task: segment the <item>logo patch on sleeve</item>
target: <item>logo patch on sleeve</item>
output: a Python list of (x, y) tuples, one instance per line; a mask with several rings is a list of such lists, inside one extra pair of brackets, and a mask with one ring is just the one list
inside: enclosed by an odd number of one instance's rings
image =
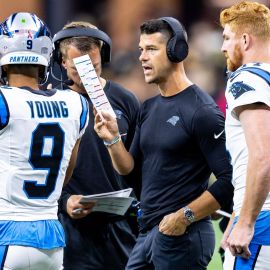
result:
[(242, 95), (243, 94), (249, 91), (255, 91), (255, 89), (250, 86), (246, 84), (242, 81), (240, 82), (236, 82), (231, 85), (229, 89), (229, 93), (233, 93), (232, 94), (234, 98), (235, 99), (236, 99)]

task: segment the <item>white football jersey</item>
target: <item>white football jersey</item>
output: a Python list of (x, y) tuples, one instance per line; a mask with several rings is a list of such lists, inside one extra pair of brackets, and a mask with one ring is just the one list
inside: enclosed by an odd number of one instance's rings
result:
[[(226, 134), (226, 147), (230, 154), (233, 168), (233, 184), (235, 188), (234, 197), (234, 211), (238, 217), (244, 196), (246, 180), (246, 175), (248, 159), (248, 151), (243, 129), (239, 120), (233, 110), (239, 106), (260, 102), (265, 104), (270, 107), (270, 64), (252, 63), (251, 64), (243, 65), (230, 75), (227, 83), (226, 94), (227, 105), (225, 126)], [(262, 210), (270, 210), (270, 194), (269, 194), (263, 206)]]
[(63, 183), (73, 148), (76, 142), (83, 134), (88, 121), (88, 104), (85, 98), (73, 91), (49, 90), (44, 91), (25, 88), (19, 88), (3, 86), (0, 89), (0, 214), (1, 220), (29, 221), (38, 220), (57, 219), (58, 200), (62, 190)]

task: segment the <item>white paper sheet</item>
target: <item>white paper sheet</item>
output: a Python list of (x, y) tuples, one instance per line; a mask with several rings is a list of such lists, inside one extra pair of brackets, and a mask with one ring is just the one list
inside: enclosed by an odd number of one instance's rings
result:
[(88, 95), (89, 95), (90, 99), (97, 111), (97, 112), (104, 111), (110, 113), (115, 119), (116, 117), (115, 113), (112, 108), (102, 87), (95, 70), (90, 58), (89, 55), (84, 55), (73, 59), (73, 61), (75, 65), (82, 82)]
[[(127, 189), (120, 190), (118, 191), (105, 193), (90, 195), (83, 196), (80, 201), (80, 203), (95, 202), (97, 202), (96, 203), (92, 210), (94, 212), (105, 212), (114, 214), (119, 215), (124, 215), (134, 199), (135, 198), (129, 197), (132, 191), (132, 187)], [(79, 212), (82, 210), (80, 209), (76, 209), (72, 212), (74, 213)]]

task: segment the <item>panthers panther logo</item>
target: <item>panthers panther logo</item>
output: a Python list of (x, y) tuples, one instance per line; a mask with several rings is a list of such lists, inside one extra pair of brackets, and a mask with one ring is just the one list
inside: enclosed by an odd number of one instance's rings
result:
[(176, 125), (180, 118), (177, 116), (172, 116), (171, 118), (166, 121), (167, 122), (173, 125), (174, 127)]
[(229, 89), (229, 93), (233, 93), (232, 94), (234, 98), (235, 99), (236, 99), (242, 95), (243, 94), (249, 91), (255, 91), (255, 89), (250, 86), (246, 84), (242, 81), (240, 82), (236, 82), (231, 85)]

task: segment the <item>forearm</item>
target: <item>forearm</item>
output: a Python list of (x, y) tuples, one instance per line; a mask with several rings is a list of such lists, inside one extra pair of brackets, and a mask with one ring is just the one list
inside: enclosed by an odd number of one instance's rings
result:
[(218, 202), (209, 191), (205, 191), (202, 195), (195, 200), (193, 201), (189, 204), (187, 205), (190, 207), (194, 214), (195, 218), (196, 221), (201, 219), (209, 215), (220, 208), (220, 204)]
[(235, 112), (239, 114), (239, 119), (243, 128), (248, 150), (248, 162), (247, 166), (245, 194), (239, 217), (238, 223), (243, 223), (250, 226), (253, 226), (260, 211), (269, 193), (270, 187), (270, 158), (269, 153), (270, 149), (269, 145), (270, 127), (270, 108), (264, 104), (258, 103), (240, 107)]
[(221, 246), (224, 250), (226, 249), (228, 245), (227, 240), (229, 236), (232, 229), (233, 224), (235, 215), (234, 212), (233, 212), (230, 219), (224, 232), (221, 240)]
[(133, 158), (126, 149), (121, 139), (121, 134), (120, 136), (119, 130), (116, 119), (111, 116), (108, 112), (102, 112), (102, 117), (96, 113), (95, 118), (95, 124), (94, 128), (97, 134), (103, 141), (107, 148), (111, 158), (114, 168), (119, 174), (124, 175), (129, 174), (133, 170), (134, 166), (134, 162)]
[(269, 193), (270, 189), (270, 168), (268, 159), (260, 158), (252, 159), (251, 158), (248, 165), (247, 174), (246, 187), (244, 199), (239, 218), (239, 222), (244, 222), (249, 225), (253, 226), (255, 222), (257, 217), (260, 212), (265, 201)]
[(106, 148), (108, 149), (113, 165), (114, 169), (121, 175), (126, 175), (130, 173), (133, 170), (134, 166), (134, 160), (132, 156), (126, 149), (122, 141), (120, 141)]
[(231, 215), (230, 219), (224, 232), (224, 234), (229, 235), (230, 232), (233, 225), (234, 220), (235, 216), (235, 215), (234, 211)]
[(70, 159), (69, 164), (67, 168), (63, 185), (67, 185), (71, 177), (76, 164), (77, 159), (77, 155), (80, 143), (80, 139), (78, 139), (72, 151), (72, 153)]

